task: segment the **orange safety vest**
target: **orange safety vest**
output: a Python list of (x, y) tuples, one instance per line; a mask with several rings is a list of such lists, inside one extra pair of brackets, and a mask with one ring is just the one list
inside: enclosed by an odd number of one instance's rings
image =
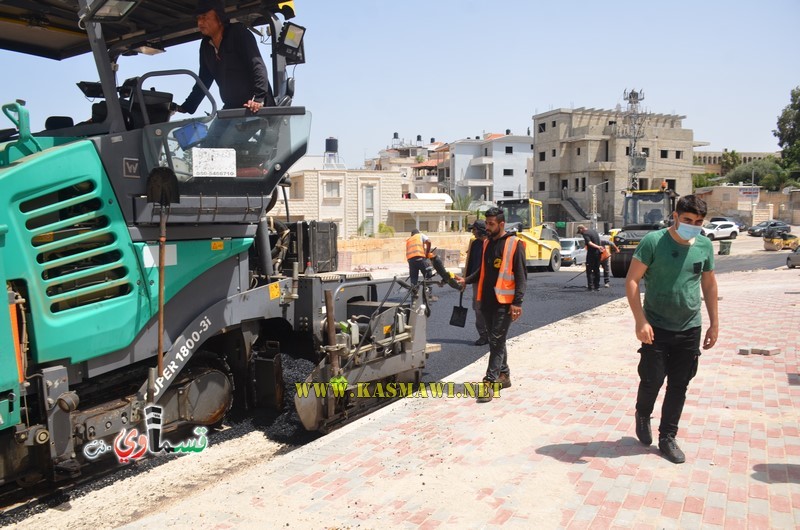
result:
[(424, 258), (425, 256), (423, 245), (422, 234), (415, 234), (406, 240), (406, 256), (407, 260), (418, 258)]
[[(514, 256), (517, 249), (517, 244), (518, 238), (512, 236), (507, 238), (504, 247), (498, 277), (494, 289), (498, 302), (502, 304), (512, 304), (515, 292), (515, 283), (513, 269)], [(483, 285), (485, 269), (486, 265), (485, 260), (485, 254), (489, 240), (484, 241), (484, 247), (481, 260), (481, 266), (477, 292), (477, 300), (480, 301), (482, 297)]]

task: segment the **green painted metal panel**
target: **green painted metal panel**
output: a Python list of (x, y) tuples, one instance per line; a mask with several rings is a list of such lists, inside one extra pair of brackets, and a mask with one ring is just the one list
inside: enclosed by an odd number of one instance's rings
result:
[[(68, 358), (73, 364), (128, 347), (144, 327), (156, 315), (158, 294), (158, 246), (132, 242), (114, 194), (93, 143), (82, 141), (39, 152), (7, 167), (0, 167), (0, 223), (9, 226), (9, 242), (2, 256), (8, 279), (26, 285), (30, 311), (30, 337), (33, 362), (40, 363)], [(174, 262), (165, 268), (165, 296), (166, 302), (204, 271), (225, 260), (247, 250), (252, 244), (252, 238), (229, 240), (167, 241), (168, 253), (173, 252)]]
[[(19, 395), (18, 371), (10, 317), (4, 294), (0, 306), (0, 395), (8, 396), (8, 392), (13, 392), (14, 396), (13, 400), (7, 398), (0, 400), (0, 431), (18, 424), (20, 420), (19, 411)], [(2, 256), (7, 252), (5, 246), (8, 226), (0, 223), (0, 286), (5, 287), (6, 280)], [(14, 412), (9, 412), (10, 408)]]
[[(165, 245), (165, 301), (169, 301), (174, 295), (205, 271), (227, 259), (248, 250), (253, 242), (252, 238), (225, 240), (209, 240), (169, 241), (169, 230), (167, 230), (167, 241)], [(158, 293), (158, 275), (159, 249), (157, 244), (136, 243), (137, 253), (141, 258), (145, 273), (146, 282), (148, 286), (154, 315), (157, 311)]]
[(32, 358), (34, 364), (67, 358), (77, 362), (120, 349), (129, 344), (152, 316), (147, 292), (141, 285), (141, 270), (125, 223), (93, 142), (80, 141), (36, 153), (0, 170), (0, 223), (10, 226), (7, 247), (3, 255), (7, 278), (25, 286), (31, 317), (29, 321)]

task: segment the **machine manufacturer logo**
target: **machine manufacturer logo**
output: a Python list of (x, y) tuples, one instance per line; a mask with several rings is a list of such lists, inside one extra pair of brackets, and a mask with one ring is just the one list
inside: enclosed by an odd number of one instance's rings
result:
[(139, 160), (134, 158), (123, 158), (123, 176), (126, 178), (140, 178), (139, 171)]
[(123, 429), (115, 439), (113, 445), (109, 445), (103, 440), (94, 440), (85, 445), (83, 449), (84, 456), (90, 460), (94, 460), (106, 452), (113, 451), (119, 463), (124, 464), (138, 460), (149, 454), (160, 455), (174, 453), (200, 453), (207, 447), (206, 428), (201, 426), (197, 427), (193, 430), (196, 437), (187, 439), (175, 445), (167, 441), (161, 442), (161, 423), (162, 407), (155, 405), (150, 405), (145, 408), (147, 434), (141, 433), (135, 428), (129, 430)]

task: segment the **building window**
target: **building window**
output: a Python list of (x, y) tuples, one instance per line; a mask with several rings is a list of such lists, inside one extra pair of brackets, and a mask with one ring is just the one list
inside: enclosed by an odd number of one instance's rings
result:
[(609, 192), (609, 182), (607, 179), (603, 185), (603, 190), (606, 194), (607, 193)]
[(675, 154), (676, 159), (683, 159), (683, 152), (681, 151), (676, 151)]
[(676, 189), (676, 180), (674, 179), (666, 179), (667, 187), (667, 189), (674, 190)]
[(668, 158), (668, 150), (660, 150), (660, 157), (661, 159), (665, 159)]
[(552, 121), (551, 123), (551, 127), (555, 128), (556, 126), (556, 121)]
[(580, 192), (580, 180), (579, 178), (575, 178), (574, 181), (574, 191), (578, 192), (579, 190)]
[(649, 189), (649, 179), (645, 178), (640, 178), (639, 181), (639, 189), (641, 190), (645, 190)]
[(538, 191), (545, 191), (545, 183), (544, 181), (540, 181), (539, 183), (538, 181)]
[(374, 192), (375, 186), (364, 186), (364, 203), (365, 211), (370, 212), (374, 211)]
[(648, 157), (650, 156), (650, 148), (648, 147), (644, 147), (643, 146), (642, 151), (643, 156)]
[(545, 161), (545, 153), (546, 152), (542, 151), (540, 152), (539, 153), (539, 161), (541, 162)]
[(554, 159), (556, 156), (556, 149), (552, 149), (551, 154), (551, 155)]
[(630, 156), (630, 146), (626, 146), (625, 151), (625, 156)]
[(303, 199), (304, 197), (303, 176), (301, 176), (290, 179), (290, 183), (289, 198), (294, 199)]
[(506, 146), (505, 149), (505, 153), (508, 154), (513, 154), (513, 146)]
[(577, 149), (577, 155), (580, 156), (581, 154), (581, 149), (579, 146)]
[(581, 179), (581, 191), (586, 191), (586, 178), (584, 177), (582, 178)]
[(538, 132), (540, 133), (544, 133), (546, 129), (546, 123), (541, 123), (539, 124), (538, 125)]
[(503, 172), (503, 176), (513, 176), (514, 172), (513, 173), (513, 169), (504, 169)]
[(504, 197), (513, 197), (513, 191), (504, 191), (503, 194)]
[(340, 181), (324, 181), (324, 198), (340, 198)]
[(484, 156), (488, 156), (489, 152), (488, 154), (488, 148), (484, 148)]

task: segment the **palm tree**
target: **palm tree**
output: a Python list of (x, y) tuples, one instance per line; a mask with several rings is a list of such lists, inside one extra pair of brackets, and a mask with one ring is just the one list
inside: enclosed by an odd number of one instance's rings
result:
[[(453, 198), (452, 209), (455, 210), (468, 211), (469, 207), (472, 202), (472, 198), (468, 195), (460, 194), (454, 197), (450, 196)], [(468, 223), (468, 216), (465, 215), (463, 219), (463, 226), (466, 227)], [(454, 226), (450, 229), (455, 230)]]

